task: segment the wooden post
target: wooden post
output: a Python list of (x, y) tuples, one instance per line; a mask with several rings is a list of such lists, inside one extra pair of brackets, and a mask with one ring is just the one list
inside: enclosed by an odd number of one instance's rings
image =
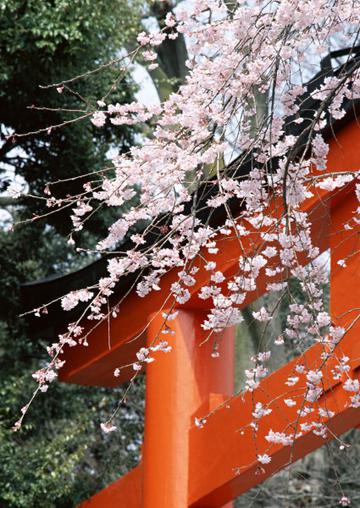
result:
[[(180, 310), (177, 318), (169, 323), (173, 334), (159, 334), (164, 321), (161, 314), (152, 316), (148, 330), (148, 345), (152, 344), (156, 336), (168, 341), (173, 348), (171, 353), (157, 352), (155, 362), (148, 365), (146, 385), (145, 432), (143, 455), (144, 480), (143, 489), (143, 508), (188, 508), (189, 474), (189, 429), (193, 425), (195, 413), (200, 406), (208, 401), (211, 393), (231, 394), (233, 387), (233, 348), (234, 332), (232, 327), (216, 337), (219, 345), (220, 356), (215, 358), (211, 356), (215, 336), (200, 346), (206, 335), (200, 326), (205, 315), (202, 311)], [(207, 471), (202, 471), (206, 478)]]

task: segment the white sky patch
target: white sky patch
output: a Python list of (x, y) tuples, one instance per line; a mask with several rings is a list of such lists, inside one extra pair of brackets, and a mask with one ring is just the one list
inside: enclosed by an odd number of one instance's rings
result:
[[(15, 199), (28, 192), (28, 185), (23, 177), (15, 174), (15, 168), (9, 164), (3, 163), (1, 169), (0, 180), (10, 182), (10, 184), (4, 192), (0, 193), (0, 196), (5, 197), (13, 198)], [(9, 210), (12, 208), (0, 208), (0, 229), (9, 230), (13, 222), (13, 218)], [(9, 156), (17, 156), (24, 157), (25, 152), (19, 148), (15, 148), (8, 153)]]
[(138, 64), (134, 64), (133, 67), (132, 77), (139, 87), (139, 91), (135, 95), (137, 100), (144, 105), (149, 106), (156, 105), (160, 103), (156, 88), (155, 87), (152, 80), (149, 75), (145, 68)]
[(326, 272), (330, 274), (330, 261), (331, 263), (330, 249), (328, 249), (318, 256), (318, 258), (316, 258), (317, 263), (319, 263), (326, 271)]

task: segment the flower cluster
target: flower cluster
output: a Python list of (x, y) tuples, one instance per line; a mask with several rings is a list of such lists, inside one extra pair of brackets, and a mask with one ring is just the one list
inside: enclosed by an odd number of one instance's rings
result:
[[(188, 43), (187, 77), (184, 83), (160, 105), (147, 106), (137, 101), (126, 104), (107, 104), (99, 100), (90, 120), (95, 127), (102, 128), (105, 124), (142, 126), (147, 122), (155, 126), (150, 136), (143, 135), (140, 144), (111, 158), (112, 171), (103, 173), (96, 185), (84, 184), (84, 193), (74, 199), (71, 216), (75, 232), (84, 228), (87, 217), (101, 207), (123, 207), (124, 211), (110, 226), (106, 235), (96, 246), (98, 253), (114, 252), (108, 262), (108, 272), (94, 287), (71, 292), (60, 300), (63, 309), (69, 311), (81, 303), (88, 303), (87, 318), (101, 320), (122, 312), (121, 304), (109, 310), (109, 302), (121, 277), (137, 275), (135, 289), (141, 299), (161, 290), (164, 276), (171, 271), (173, 276), (169, 291), (164, 297), (164, 320), (163, 333), (172, 333), (168, 323), (177, 318), (175, 308), (187, 304), (195, 295), (208, 310), (202, 326), (209, 339), (225, 328), (243, 322), (242, 306), (256, 299), (261, 280), (266, 280), (265, 290), (281, 298), (289, 289), (287, 280), (295, 280), (302, 299), (291, 296), (284, 327), (273, 342), (280, 347), (287, 341), (300, 351), (316, 343), (323, 348), (323, 363), (334, 357), (332, 377), (349, 395), (349, 405), (360, 408), (359, 381), (350, 376), (349, 358), (331, 356), (347, 331), (332, 322), (324, 301), (324, 287), (328, 280), (328, 270), (320, 256), (320, 244), (314, 236), (314, 225), (307, 204), (315, 196), (322, 196), (352, 184), (360, 202), (359, 168), (328, 168), (329, 145), (324, 128), (345, 116), (347, 102), (360, 98), (359, 60), (333, 70), (332, 74), (314, 78), (314, 69), (320, 70), (320, 62), (339, 35), (351, 45), (356, 43), (360, 8), (359, 2), (318, 0), (280, 0), (276, 2), (235, 2), (230, 10), (228, 1), (196, 0), (166, 16), (163, 29), (140, 33), (137, 38), (140, 52), (150, 71), (158, 65), (157, 50), (165, 41), (183, 35)], [(269, 445), (291, 446), (298, 436), (309, 431), (325, 439), (328, 431), (326, 423), (332, 412), (322, 405), (325, 379), (322, 369), (304, 363), (297, 364), (284, 382), (286, 395), (278, 406), (291, 408), (299, 421), (299, 430), (270, 429), (265, 438)], [(55, 378), (63, 345), (88, 344), (76, 322), (48, 349), (51, 359), (49, 367), (33, 374), (43, 392)], [(252, 358), (253, 365), (245, 371), (245, 389), (253, 395), (270, 370), (271, 346)], [(154, 351), (171, 352), (171, 347), (165, 340), (138, 351), (132, 367), (135, 376), (145, 365), (154, 361)], [(251, 313), (250, 319), (269, 336), (278, 307), (265, 304)], [(263, 418), (272, 413), (271, 404), (254, 401), (252, 430), (256, 433)], [(229, 244), (237, 246), (230, 251), (236, 258), (230, 269), (219, 267), (218, 258), (223, 258)], [(344, 231), (353, 231), (360, 225), (360, 206), (343, 225)], [(263, 452), (256, 457), (259, 464), (270, 464), (271, 456)], [(104, 433), (112, 432), (117, 428), (109, 422), (100, 425)], [(48, 195), (48, 206), (59, 207), (62, 202)], [(349, 258), (337, 261), (338, 269), (346, 269)], [(202, 428), (207, 420), (195, 418), (195, 426)], [(343, 507), (351, 503), (344, 495), (339, 502)], [(129, 246), (123, 253), (120, 247), (126, 238)], [(121, 366), (114, 370), (115, 378), (121, 375)], [(215, 359), (219, 354), (215, 343), (212, 354)], [(311, 109), (301, 110), (311, 100)]]

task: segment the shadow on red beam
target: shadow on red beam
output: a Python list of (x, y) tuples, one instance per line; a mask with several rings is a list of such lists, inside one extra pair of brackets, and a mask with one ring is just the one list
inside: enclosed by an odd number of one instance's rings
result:
[[(294, 372), (294, 365), (304, 363), (309, 369), (316, 369), (323, 363), (320, 355), (323, 350), (320, 345), (316, 345), (301, 356), (266, 378), (252, 394), (248, 392), (242, 397), (235, 398), (209, 416), (203, 428), (193, 427), (190, 432), (189, 506), (210, 508), (221, 506), (257, 485), (276, 472), (321, 446), (326, 442), (360, 424), (360, 409), (349, 408), (349, 399), (352, 394), (344, 390), (340, 381), (334, 380), (331, 371), (334, 365), (332, 358), (322, 369), (324, 391), (314, 408), (314, 412), (300, 417), (297, 412), (302, 407), (305, 391), (306, 381), (304, 375)], [(326, 439), (315, 435), (312, 430), (303, 429), (302, 435), (297, 438), (293, 446), (274, 445), (264, 438), (271, 429), (276, 432), (283, 432), (289, 435), (300, 432), (300, 424), (309, 424), (314, 421), (325, 424), (328, 430)], [(345, 337), (338, 351), (339, 355), (346, 354), (352, 358), (360, 358), (360, 344), (352, 334)], [(252, 415), (256, 402), (261, 402), (273, 411), (261, 419), (256, 437), (250, 423), (256, 419)], [(351, 377), (360, 379), (359, 361), (352, 363)], [(284, 382), (291, 376), (299, 376), (299, 382), (294, 387), (287, 387)], [(257, 463), (257, 455), (269, 454), (271, 462), (265, 465)], [(283, 402), (287, 397), (297, 401), (296, 407), (289, 407)], [(319, 417), (318, 408), (327, 409), (335, 414)], [(196, 416), (201, 418), (207, 415), (200, 408)]]
[(137, 508), (142, 508), (142, 488), (143, 480), (142, 465), (140, 464), (127, 474), (104, 489), (89, 499), (80, 504), (77, 508), (112, 508), (116, 507)]

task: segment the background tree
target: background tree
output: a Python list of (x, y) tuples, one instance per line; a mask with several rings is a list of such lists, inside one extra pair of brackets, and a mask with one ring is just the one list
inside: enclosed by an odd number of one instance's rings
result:
[[(0, 234), (1, 295), (0, 332), (0, 361), (2, 374), (0, 426), (0, 457), (2, 464), (0, 479), (0, 504), (5, 507), (70, 507), (119, 477), (136, 462), (142, 429), (143, 389), (141, 381), (123, 410), (124, 428), (123, 436), (110, 436), (105, 440), (98, 430), (98, 423), (117, 402), (122, 390), (96, 390), (73, 386), (56, 389), (47, 400), (45, 407), (39, 404), (20, 435), (9, 432), (15, 415), (30, 393), (31, 377), (44, 356), (47, 341), (31, 341), (24, 321), (17, 318), (22, 309), (18, 291), (22, 282), (65, 273), (90, 261), (89, 255), (76, 253), (66, 240), (72, 224), (66, 212), (47, 216), (31, 228), (18, 228), (13, 232), (8, 231), (11, 223), (30, 219), (47, 211), (42, 200), (19, 199), (10, 192), (15, 179), (32, 195), (41, 197), (46, 183), (72, 178), (71, 183), (60, 183), (54, 192), (59, 198), (76, 189), (80, 191), (85, 180), (76, 177), (103, 169), (107, 162), (106, 152), (113, 147), (125, 151), (134, 143), (134, 128), (109, 126), (101, 131), (88, 122), (71, 122), (80, 115), (85, 115), (97, 108), (96, 101), (110, 92), (111, 101), (129, 102), (136, 88), (128, 73), (121, 75), (121, 47), (133, 45), (139, 30), (140, 18), (156, 15), (158, 20), (172, 8), (169, 4), (117, 1), (113, 2), (84, 0), (45, 2), (40, 0), (29, 3), (17, 1), (1, 1), (0, 32), (0, 191), (0, 206), (3, 211), (4, 227)], [(177, 88), (183, 77), (186, 52), (179, 55), (179, 65), (173, 57), (173, 49), (180, 46), (184, 51), (184, 43), (176, 41), (160, 50), (162, 73), (154, 72), (152, 78), (161, 98)], [(90, 231), (83, 234), (88, 244), (94, 243), (118, 211), (104, 212), (90, 223)], [(102, 65), (101, 71), (59, 89), (38, 87), (97, 70)], [(65, 124), (59, 129), (48, 129), (49, 125)], [(24, 137), (15, 135), (28, 132), (35, 134)], [(112, 61), (120, 61), (111, 66), (106, 65)]]
[[(0, 233), (1, 296), (0, 327), (0, 368), (2, 373), (0, 425), (0, 505), (6, 507), (70, 507), (115, 479), (136, 461), (141, 428), (142, 398), (135, 395), (123, 412), (126, 429), (123, 436), (105, 439), (93, 425), (118, 399), (118, 391), (92, 390), (72, 386), (54, 391), (44, 405), (39, 404), (20, 435), (9, 432), (15, 415), (30, 393), (31, 375), (43, 357), (47, 343), (41, 340), (37, 343), (30, 341), (24, 321), (17, 319), (21, 309), (18, 286), (25, 281), (66, 272), (88, 261), (88, 257), (74, 253), (66, 238), (70, 224), (66, 214), (50, 215), (32, 228), (20, 228), (10, 233), (9, 228), (11, 221), (26, 220), (45, 211), (43, 200), (16, 199), (10, 193), (15, 176), (31, 195), (42, 195), (45, 183), (100, 170), (106, 165), (106, 153), (115, 143), (118, 150), (127, 151), (134, 141), (134, 129), (110, 126), (102, 133), (88, 122), (70, 123), (61, 129), (46, 130), (48, 126), (71, 121), (79, 112), (63, 111), (64, 107), (81, 111), (85, 115), (96, 107), (96, 100), (108, 93), (111, 86), (116, 83), (110, 94), (116, 102), (130, 101), (136, 88), (128, 74), (119, 78), (120, 63), (106, 67), (97, 75), (60, 89), (39, 89), (39, 85), (45, 85), (86, 72), (119, 57), (119, 50), (127, 39), (137, 33), (140, 13), (138, 2), (77, 0), (36, 1), (2, 0), (0, 4), (0, 176), (3, 227)], [(91, 223), (87, 241), (103, 231), (110, 218), (105, 213)], [(61, 197), (69, 191), (68, 184), (61, 184), (56, 191)], [(72, 181), (72, 187), (82, 188), (84, 179)], [(17, 137), (14, 133), (37, 132), (29, 137)], [(31, 106), (52, 108), (36, 110)]]

